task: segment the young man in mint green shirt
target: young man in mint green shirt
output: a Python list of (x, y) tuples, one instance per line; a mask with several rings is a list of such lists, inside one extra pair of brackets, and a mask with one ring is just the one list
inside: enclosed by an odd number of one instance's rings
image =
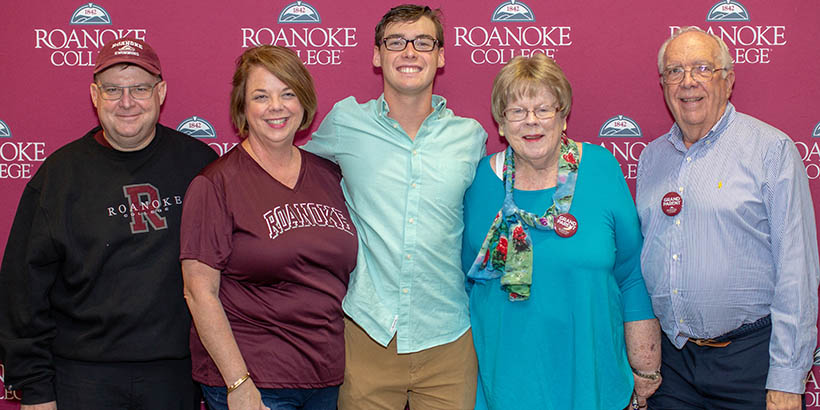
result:
[(343, 307), (346, 315), (346, 371), (339, 401), (339, 409), (382, 408), (401, 409), (409, 401), (413, 409), (473, 409), (475, 396), (476, 366), (460, 254), (463, 221), (462, 198), (473, 178), (478, 161), (485, 155), (486, 133), (476, 120), (454, 116), (443, 97), (431, 93), (437, 69), (444, 66), (443, 32), (438, 11), (425, 6), (405, 5), (392, 8), (376, 26), (373, 65), (382, 69), (384, 89), (382, 96), (360, 104), (352, 96), (337, 103), (304, 148), (337, 163), (343, 172), (342, 188), (360, 237), (358, 260)]

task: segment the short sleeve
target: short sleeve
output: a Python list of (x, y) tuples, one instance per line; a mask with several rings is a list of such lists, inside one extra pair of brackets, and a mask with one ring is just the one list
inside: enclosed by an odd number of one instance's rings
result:
[(203, 175), (199, 175), (190, 183), (184, 199), (181, 229), (180, 260), (187, 259), (196, 259), (220, 271), (224, 269), (232, 252), (232, 218), (226, 206), (224, 185), (214, 181)]

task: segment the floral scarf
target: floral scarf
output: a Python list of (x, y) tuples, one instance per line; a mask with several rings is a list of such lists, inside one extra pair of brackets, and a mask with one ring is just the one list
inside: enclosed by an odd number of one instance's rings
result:
[(505, 190), (505, 197), (502, 208), (497, 214), (484, 240), (481, 248), (467, 275), (470, 280), (483, 282), (501, 277), (501, 288), (508, 293), (510, 301), (521, 301), (529, 299), (532, 280), (533, 252), (527, 226), (542, 230), (553, 230), (555, 217), (569, 211), (574, 193), (578, 167), (578, 148), (576, 143), (564, 135), (561, 140), (560, 155), (558, 162), (557, 188), (553, 196), (553, 203), (542, 217), (518, 208), (513, 199), (513, 191), (515, 179), (514, 153), (511, 147), (506, 148), (503, 171)]

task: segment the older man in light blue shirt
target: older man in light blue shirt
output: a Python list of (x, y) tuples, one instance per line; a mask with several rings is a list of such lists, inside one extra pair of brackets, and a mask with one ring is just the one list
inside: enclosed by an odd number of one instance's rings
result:
[(754, 118), (737, 112), (729, 100), (735, 76), (727, 47), (719, 38), (692, 27), (684, 29), (665, 42), (659, 54), (659, 65), (666, 102), (676, 121), (670, 132), (648, 144), (639, 161), (636, 201), (645, 239), (642, 254), (642, 269), (656, 314), (668, 339), (664, 340), (662, 356), (663, 385), (648, 401), (651, 408), (799, 409), (816, 342), (817, 294), (820, 270), (813, 208), (807, 178), (793, 141), (781, 131)]
[(408, 400), (413, 409), (472, 409), (475, 397), (476, 361), (471, 337), (468, 302), (460, 260), (463, 220), (462, 203), (464, 192), (472, 181), (478, 161), (484, 156), (487, 134), (475, 120), (455, 116), (442, 97), (431, 94), (437, 69), (444, 66), (443, 33), (437, 12), (428, 7), (407, 5), (390, 9), (376, 28), (373, 65), (381, 68), (385, 91), (379, 98), (360, 104), (352, 96), (336, 104), (304, 148), (337, 163), (343, 172), (342, 188), (360, 239), (358, 260), (343, 306), (346, 315), (346, 372), (339, 400), (339, 409), (402, 409)]

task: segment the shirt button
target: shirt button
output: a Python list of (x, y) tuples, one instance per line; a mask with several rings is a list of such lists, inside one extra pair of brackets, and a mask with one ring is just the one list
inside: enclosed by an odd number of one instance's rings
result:
[(677, 295), (678, 294), (678, 290), (676, 289), (675, 289), (672, 291), (674, 292), (672, 293)]
[(684, 187), (682, 186), (679, 187), (679, 192), (683, 193), (682, 192), (684, 191)]
[(415, 223), (414, 222), (414, 217), (413, 219), (412, 217), (408, 219), (408, 222), (411, 224)]
[(411, 259), (411, 255), (409, 254), (407, 254), (406, 257), (406, 259), (410, 260)]
[(686, 160), (687, 162), (691, 162), (691, 157), (687, 157)]
[(678, 254), (673, 254), (672, 257), (673, 260), (677, 261), (678, 259)]
[(415, 155), (413, 156), (417, 155), (417, 151), (415, 150), (413, 150), (412, 153), (412, 155)]
[(684, 320), (683, 319), (679, 319), (679, 323), (682, 323), (680, 324), (684, 323)]
[(402, 293), (407, 294), (409, 291), (409, 289), (405, 288), (403, 288), (402, 291)]
[(676, 219), (675, 222), (675, 224), (679, 226), (681, 223), (680, 219)]
[(411, 182), (411, 187), (414, 188), (416, 188), (417, 185), (414, 181), (412, 184)]
[(396, 129), (398, 128), (398, 124), (393, 124), (393, 128)]

